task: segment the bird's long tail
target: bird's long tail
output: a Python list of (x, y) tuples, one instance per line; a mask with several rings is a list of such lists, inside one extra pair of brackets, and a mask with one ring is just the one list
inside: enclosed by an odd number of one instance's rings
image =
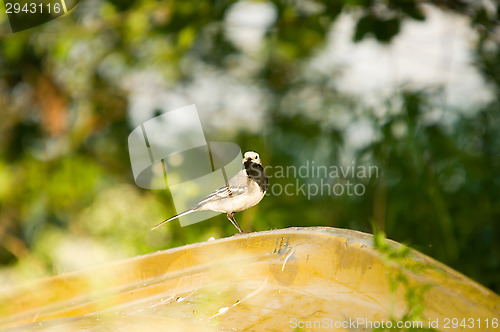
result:
[(195, 209), (189, 209), (170, 218), (163, 221), (150, 229), (153, 230), (157, 228), (170, 221), (175, 219), (186, 215), (196, 211)]

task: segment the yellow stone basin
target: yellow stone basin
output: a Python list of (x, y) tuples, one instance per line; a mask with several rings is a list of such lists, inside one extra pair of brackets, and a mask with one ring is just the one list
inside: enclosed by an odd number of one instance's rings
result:
[[(409, 256), (395, 264), (374, 248), (372, 235), (350, 230), (324, 227), (292, 228), (239, 235), (158, 252), (79, 272), (61, 275), (37, 281), (21, 288), (0, 290), (0, 328), (10, 327), (8, 331), (62, 331), (85, 330), (126, 331), (205, 331), (228, 330), (289, 331), (299, 327), (306, 331), (324, 328), (334, 331), (372, 330), (392, 318), (391, 324), (421, 324), (425, 327), (431, 326), (440, 331), (458, 330), (471, 331), (500, 331), (500, 300), (499, 296), (457, 272), (418, 252), (411, 250)], [(417, 320), (409, 314), (420, 309), (421, 313)], [(413, 295), (421, 293), (421, 302), (415, 302)], [(391, 248), (397, 249), (401, 246), (389, 240)], [(401, 275), (407, 282), (401, 282)]]

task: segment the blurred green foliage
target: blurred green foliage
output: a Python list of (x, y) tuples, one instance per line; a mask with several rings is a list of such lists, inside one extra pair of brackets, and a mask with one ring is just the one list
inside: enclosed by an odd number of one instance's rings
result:
[[(417, 274), (428, 268), (428, 265), (411, 259), (411, 249), (403, 245), (396, 248), (387, 241), (384, 233), (377, 230), (376, 226), (374, 226), (374, 247), (380, 253), (385, 266), (388, 270), (387, 275), (390, 290), (392, 298), (391, 313), (391, 319), (393, 326), (397, 326), (397, 321), (408, 322), (422, 321), (425, 304), (425, 293), (434, 285), (427, 283), (417, 284), (410, 281), (403, 271), (411, 271)], [(395, 301), (399, 286), (404, 289), (407, 306), (407, 311), (400, 317), (395, 317)], [(395, 328), (396, 331), (436, 331), (435, 329), (429, 328)], [(373, 331), (380, 331), (391, 330), (391, 328), (385, 328), (381, 327)]]
[[(426, 14), (419, 0), (359, 1), (270, 1), (276, 15), (263, 35), (264, 48), (247, 54), (226, 35), (225, 18), (237, 1), (110, 0), (80, 2), (71, 13), (42, 26), (12, 34), (6, 16), (0, 16), (0, 263), (3, 267), (0, 279), (8, 282), (61, 272), (116, 259), (232, 234), (234, 230), (224, 215), (183, 229), (175, 222), (153, 233), (148, 228), (176, 212), (168, 192), (144, 190), (134, 185), (127, 148), (127, 136), (135, 126), (131, 118), (131, 74), (152, 71), (161, 75), (165, 91), (193, 83), (201, 68), (210, 73), (229, 74), (262, 92), (263, 120), (256, 129), (247, 118), (248, 127), (213, 126), (206, 134), (220, 141), (235, 141), (245, 150), (258, 150), (265, 165), (301, 166), (309, 159), (320, 165), (339, 165), (349, 154), (357, 165), (378, 165), (380, 177), (365, 180), (366, 192), (363, 196), (335, 196), (269, 195), (258, 206), (236, 216), (246, 231), (295, 226), (336, 226), (369, 231), (372, 218), (389, 238), (405, 243), (453, 267), (499, 293), (500, 289), (500, 51), (498, 40), (499, 5), (492, 2), (430, 1), (428, 5), (468, 17), (475, 34), (475, 66), (495, 92), (496, 99), (473, 110), (447, 109), (456, 119), (450, 124), (425, 121), (436, 99), (445, 98), (442, 86), (417, 89), (402, 86), (385, 102), (383, 115), (374, 107), (334, 89), (335, 72), (311, 69), (310, 62), (327, 41), (329, 29), (341, 13), (354, 13), (357, 19), (352, 39), (357, 42), (372, 38), (387, 45), (399, 34), (405, 21), (426, 21)], [(348, 123), (363, 121), (375, 128), (376, 138), (361, 149), (348, 150), (347, 128), (336, 120), (348, 110)], [(270, 178), (272, 184), (286, 185), (296, 179)], [(145, 120), (155, 115), (153, 110), (144, 110)]]

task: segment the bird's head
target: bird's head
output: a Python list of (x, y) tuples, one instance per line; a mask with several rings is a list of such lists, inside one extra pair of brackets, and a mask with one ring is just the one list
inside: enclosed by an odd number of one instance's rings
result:
[(259, 154), (253, 151), (247, 151), (244, 155), (243, 162), (247, 162), (247, 161), (255, 163), (261, 165), (261, 162)]

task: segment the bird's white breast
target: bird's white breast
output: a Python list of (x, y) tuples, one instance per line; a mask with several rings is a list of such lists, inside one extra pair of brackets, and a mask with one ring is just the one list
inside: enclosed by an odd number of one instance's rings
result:
[(223, 199), (216, 202), (209, 202), (203, 206), (203, 210), (211, 210), (218, 211), (226, 213), (242, 211), (251, 207), (259, 203), (263, 198), (265, 193), (262, 192), (256, 182), (248, 179), (249, 183), (247, 193)]

